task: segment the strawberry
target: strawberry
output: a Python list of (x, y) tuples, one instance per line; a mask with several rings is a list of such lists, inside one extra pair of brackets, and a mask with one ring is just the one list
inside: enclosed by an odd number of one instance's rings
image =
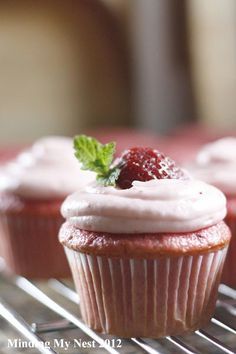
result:
[(135, 147), (125, 151), (117, 163), (117, 167), (121, 170), (120, 171), (118, 178), (116, 182), (119, 187), (123, 189), (131, 188), (133, 180), (143, 181), (147, 181), (153, 179), (181, 179), (186, 178), (184, 171), (180, 168), (176, 166), (174, 161), (157, 150), (149, 148)]

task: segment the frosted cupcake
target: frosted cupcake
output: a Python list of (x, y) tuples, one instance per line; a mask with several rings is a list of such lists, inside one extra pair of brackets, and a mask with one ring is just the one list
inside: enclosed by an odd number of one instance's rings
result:
[(223, 282), (231, 286), (236, 287), (236, 265), (235, 261), (236, 253), (236, 138), (231, 137), (227, 137), (205, 145), (200, 151), (197, 156), (196, 161), (191, 168), (193, 173), (196, 177), (214, 185), (223, 191), (227, 198), (227, 216), (225, 220), (232, 232), (232, 238), (225, 264), (222, 279)]
[(94, 173), (86, 171), (81, 171), (80, 166), (73, 155), (73, 144), (72, 139), (63, 137), (47, 137), (39, 140), (30, 148), (22, 153), (15, 159), (8, 163), (1, 169), (0, 180), (0, 225), (1, 233), (0, 238), (1, 254), (5, 260), (8, 271), (25, 276), (34, 278), (65, 277), (71, 274), (62, 248), (57, 239), (59, 229), (63, 220), (60, 213), (60, 209), (62, 202), (68, 194), (83, 186), (94, 178)]
[(93, 139), (79, 136), (75, 140), (76, 154), (85, 167), (98, 172), (97, 182), (78, 191), (67, 198), (62, 207), (62, 213), (66, 220), (60, 231), (59, 238), (65, 249), (80, 298), (82, 316), (89, 326), (99, 332), (113, 334), (124, 337), (133, 337), (137, 336), (158, 338), (163, 336), (180, 334), (197, 329), (208, 323), (214, 311), (218, 285), (230, 237), (230, 231), (223, 221), (226, 213), (226, 201), (223, 193), (214, 187), (199, 181), (190, 179), (174, 162), (156, 150), (145, 148), (134, 148), (125, 152), (121, 158), (110, 167), (114, 150), (114, 144), (101, 145)]

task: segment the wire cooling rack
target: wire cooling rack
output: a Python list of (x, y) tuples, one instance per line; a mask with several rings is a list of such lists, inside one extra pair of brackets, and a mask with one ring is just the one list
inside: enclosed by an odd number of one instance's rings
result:
[[(162, 354), (176, 354), (180, 353), (195, 354), (221, 353), (236, 354), (236, 290), (222, 284), (220, 286), (216, 312), (208, 327), (197, 331), (190, 335), (178, 336), (171, 336), (158, 340), (142, 338), (119, 339), (111, 336), (99, 335), (85, 325), (80, 316), (78, 304), (79, 299), (72, 285), (56, 279), (51, 279), (46, 282), (33, 282), (20, 276), (7, 277), (2, 269), (0, 273), (0, 282), (4, 289), (4, 283), (7, 289), (5, 293), (1, 291), (0, 304), (0, 316), (4, 322), (15, 329), (27, 343), (32, 343), (35, 351), (47, 354), (52, 353), (99, 353), (124, 354), (139, 353)], [(26, 308), (11, 300), (18, 298), (20, 293), (25, 302), (31, 307), (29, 312), (26, 304)], [(31, 321), (26, 319), (33, 309), (40, 305), (40, 309), (36, 310), (35, 318)], [(50, 320), (44, 321), (45, 314), (50, 315)], [(65, 346), (66, 341), (71, 344), (69, 348)], [(8, 353), (7, 346), (2, 353)]]

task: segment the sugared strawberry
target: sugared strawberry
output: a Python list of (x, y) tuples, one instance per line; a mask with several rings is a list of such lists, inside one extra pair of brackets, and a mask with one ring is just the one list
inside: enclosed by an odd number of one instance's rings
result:
[(134, 180), (143, 181), (147, 181), (153, 179), (179, 179), (186, 178), (184, 171), (180, 168), (176, 166), (174, 161), (157, 150), (149, 148), (135, 147), (124, 152), (123, 154), (117, 163), (120, 169), (120, 173), (117, 181), (117, 185), (122, 189), (126, 189), (131, 187)]

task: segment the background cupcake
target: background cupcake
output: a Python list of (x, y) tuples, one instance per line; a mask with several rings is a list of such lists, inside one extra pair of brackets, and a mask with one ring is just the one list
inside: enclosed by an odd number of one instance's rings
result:
[[(86, 323), (95, 330), (124, 337), (140, 336), (157, 338), (168, 335), (179, 334), (204, 326), (213, 314), (219, 281), (231, 232), (222, 220), (226, 213), (226, 201), (223, 193), (214, 187), (189, 178), (172, 160), (155, 150), (144, 148), (134, 148), (125, 152), (122, 157), (111, 166), (114, 144), (101, 145), (93, 139), (82, 136), (75, 139), (76, 154), (85, 167), (97, 171), (97, 182), (80, 190), (66, 199), (62, 207), (62, 213), (66, 220), (60, 231), (60, 241), (64, 246), (71, 268), (76, 287), (80, 295), (82, 315)], [(88, 154), (89, 150), (96, 153)]]
[(236, 287), (236, 265), (235, 261), (236, 253), (236, 138), (232, 137), (227, 137), (205, 145), (199, 152), (196, 158), (196, 162), (190, 167), (192, 172), (196, 177), (214, 185), (223, 191), (227, 198), (227, 215), (225, 220), (232, 232), (232, 238), (226, 260), (222, 278), (223, 282), (231, 286)]
[(21, 153), (13, 160), (2, 167), (0, 177), (0, 226), (1, 232), (0, 236), (1, 254), (4, 258), (9, 271), (24, 276), (38, 278), (56, 277), (64, 277), (70, 274), (66, 259), (62, 248), (56, 239), (62, 220), (60, 213), (60, 207), (62, 202), (67, 195), (94, 179), (94, 173), (81, 171), (80, 166), (73, 155), (72, 139), (64, 137), (47, 137), (39, 140), (30, 148)]

